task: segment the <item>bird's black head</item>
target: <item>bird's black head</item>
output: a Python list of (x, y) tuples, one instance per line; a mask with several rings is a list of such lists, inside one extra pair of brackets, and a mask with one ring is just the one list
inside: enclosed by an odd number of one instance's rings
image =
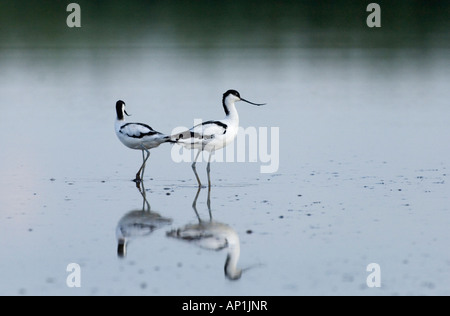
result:
[(130, 115), (125, 111), (125, 102), (121, 100), (118, 100), (116, 103), (116, 109), (117, 117), (119, 120), (123, 120), (124, 118), (124, 114), (128, 116)]
[(240, 95), (238, 91), (231, 89), (227, 91), (223, 94), (223, 98), (224, 100), (227, 96), (232, 95), (233, 95), (240, 99)]
[(226, 115), (229, 115), (230, 112), (226, 104), (226, 99), (230, 97), (231, 95), (231, 99), (235, 99), (232, 101), (236, 101), (241, 99), (238, 91), (231, 89), (227, 91), (223, 94), (223, 97), (222, 102)]
[(243, 101), (250, 104), (258, 106), (266, 105), (264, 104), (259, 103), (255, 103), (247, 100), (241, 97), (238, 91), (232, 89), (227, 91), (223, 94), (223, 101), (222, 99), (223, 106), (227, 115), (229, 115), (230, 112), (227, 106), (227, 104), (228, 102)]

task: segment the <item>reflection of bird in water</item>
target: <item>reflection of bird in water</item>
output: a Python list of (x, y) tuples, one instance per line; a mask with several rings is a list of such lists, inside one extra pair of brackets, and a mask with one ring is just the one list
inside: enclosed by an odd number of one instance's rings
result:
[(146, 198), (146, 193), (142, 182), (142, 187), (137, 185), (138, 188), (143, 198), (143, 205), (141, 210), (133, 210), (124, 215), (119, 222), (116, 229), (116, 236), (118, 243), (117, 253), (119, 257), (126, 257), (127, 245), (131, 240), (149, 235), (154, 231), (172, 223), (172, 219), (163, 217), (159, 214), (152, 211), (149, 203)]
[(190, 224), (178, 229), (167, 232), (167, 236), (183, 240), (194, 244), (204, 249), (219, 251), (226, 248), (228, 249), (228, 253), (224, 268), (225, 276), (231, 280), (237, 280), (241, 277), (243, 270), (237, 267), (237, 265), (240, 255), (240, 243), (238, 233), (229, 226), (225, 224), (213, 221), (212, 218), (210, 203), (210, 190), (208, 193), (208, 208), (210, 217), (210, 221), (203, 221), (199, 216), (196, 205), (201, 189), (199, 189), (192, 205), (199, 222), (198, 224)]

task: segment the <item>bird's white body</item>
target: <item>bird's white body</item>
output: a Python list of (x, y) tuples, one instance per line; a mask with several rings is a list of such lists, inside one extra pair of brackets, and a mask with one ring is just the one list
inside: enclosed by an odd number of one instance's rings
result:
[(211, 157), (214, 152), (225, 147), (234, 141), (238, 133), (239, 125), (239, 116), (235, 104), (236, 101), (242, 101), (259, 106), (264, 105), (251, 102), (241, 98), (239, 93), (235, 90), (229, 90), (223, 94), (222, 102), (226, 115), (225, 119), (218, 121), (208, 121), (195, 126), (189, 130), (177, 135), (172, 136), (172, 139), (186, 148), (199, 150), (192, 166), (200, 188), (201, 186), (201, 182), (196, 169), (196, 163), (199, 156), (202, 151), (208, 151), (210, 155), (207, 168), (209, 187), (211, 187), (210, 168)]
[(197, 149), (203, 151), (207, 151), (211, 153), (223, 148), (233, 142), (237, 135), (239, 126), (239, 115), (236, 109), (235, 102), (239, 99), (232, 98), (228, 98), (224, 100), (228, 115), (223, 120), (217, 121), (208, 121), (195, 126), (188, 131), (191, 133), (184, 133), (182, 138), (178, 139), (177, 143), (178, 143), (189, 149)]
[(120, 141), (126, 146), (132, 149), (141, 150), (144, 148), (149, 149), (155, 148), (164, 143), (168, 141), (168, 136), (155, 131), (149, 126), (144, 124), (138, 123), (126, 123), (124, 119), (120, 120), (117, 119), (115, 123), (115, 128), (116, 134)]
[(170, 137), (154, 130), (149, 125), (141, 123), (127, 123), (125, 120), (125, 114), (127, 114), (125, 110), (125, 103), (119, 100), (116, 105), (116, 111), (117, 115), (115, 123), (115, 131), (117, 136), (122, 143), (129, 148), (139, 150), (156, 148), (161, 144), (169, 141)]
[[(152, 129), (149, 125), (141, 123), (127, 123), (125, 120), (125, 115), (128, 115), (125, 110), (125, 103), (119, 99), (116, 104), (116, 113), (117, 115), (115, 123), (115, 131), (118, 138), (125, 146), (132, 149), (141, 150), (143, 154), (143, 163), (137, 174), (134, 181), (139, 182), (143, 176), (146, 162), (150, 155), (149, 149), (155, 148), (164, 143), (169, 142), (173, 142), (170, 138), (170, 136), (165, 135)], [(144, 159), (144, 150), (148, 154)]]

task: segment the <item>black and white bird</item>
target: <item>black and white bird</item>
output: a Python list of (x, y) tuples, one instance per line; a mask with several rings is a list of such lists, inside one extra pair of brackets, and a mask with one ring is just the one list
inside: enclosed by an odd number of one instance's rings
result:
[(139, 185), (138, 189), (143, 199), (142, 209), (134, 209), (124, 215), (117, 224), (116, 231), (116, 236), (118, 245), (117, 249), (117, 253), (120, 258), (126, 257), (127, 251), (127, 246), (129, 242), (142, 237), (150, 236), (154, 231), (162, 228), (172, 223), (172, 219), (162, 216), (158, 213), (152, 210), (149, 202), (146, 197), (146, 191), (142, 183), (142, 189)]
[(135, 177), (134, 181), (138, 183), (142, 181), (146, 163), (150, 156), (150, 149), (155, 148), (164, 143), (173, 143), (174, 141), (168, 136), (156, 131), (147, 124), (139, 123), (129, 123), (125, 122), (125, 115), (130, 116), (125, 109), (125, 102), (119, 99), (116, 103), (116, 108), (117, 116), (115, 124), (116, 135), (123, 144), (129, 148), (143, 151), (142, 152), (143, 162)]
[(237, 135), (239, 127), (239, 116), (234, 102), (243, 101), (253, 105), (259, 106), (266, 105), (251, 102), (241, 97), (238, 91), (234, 90), (228, 90), (223, 95), (222, 103), (226, 116), (223, 120), (215, 121), (208, 121), (193, 127), (189, 130), (171, 137), (178, 143), (189, 149), (197, 149), (198, 152), (192, 166), (200, 188), (202, 185), (196, 169), (196, 163), (200, 155), (204, 151), (210, 152), (207, 168), (209, 188), (211, 188), (210, 169), (211, 158), (213, 153), (233, 142)]
[(195, 245), (203, 249), (218, 251), (225, 249), (227, 249), (227, 254), (224, 267), (225, 276), (230, 280), (237, 280), (241, 278), (243, 272), (250, 268), (243, 269), (238, 267), (238, 263), (240, 256), (240, 242), (238, 234), (233, 228), (226, 224), (214, 221), (212, 217), (210, 197), (210, 190), (208, 193), (208, 199), (207, 203), (209, 212), (209, 220), (205, 221), (201, 219), (197, 210), (197, 200), (199, 196), (201, 188), (200, 187), (192, 205), (198, 220), (198, 224), (189, 224), (179, 228), (166, 232), (167, 237), (169, 237), (184, 241)]

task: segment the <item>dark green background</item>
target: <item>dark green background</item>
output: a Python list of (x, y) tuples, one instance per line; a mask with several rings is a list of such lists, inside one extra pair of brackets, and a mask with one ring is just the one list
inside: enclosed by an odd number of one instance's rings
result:
[[(428, 49), (449, 47), (449, 15), (450, 1), (267, 1), (115, 1), (27, 1), (1, 0), (0, 5), (0, 48), (22, 47), (26, 46), (37, 47), (55, 46), (60, 47), (96, 47), (108, 45), (155, 46), (166, 46), (212, 48), (218, 47), (269, 48), (303, 47), (308, 48), (407, 48)], [(71, 29), (66, 26), (66, 5), (72, 2), (78, 3), (81, 7), (82, 28)], [(381, 28), (369, 28), (366, 24), (366, 6), (372, 2), (378, 3), (381, 7)], [(141, 41), (144, 35), (147, 41)]]

